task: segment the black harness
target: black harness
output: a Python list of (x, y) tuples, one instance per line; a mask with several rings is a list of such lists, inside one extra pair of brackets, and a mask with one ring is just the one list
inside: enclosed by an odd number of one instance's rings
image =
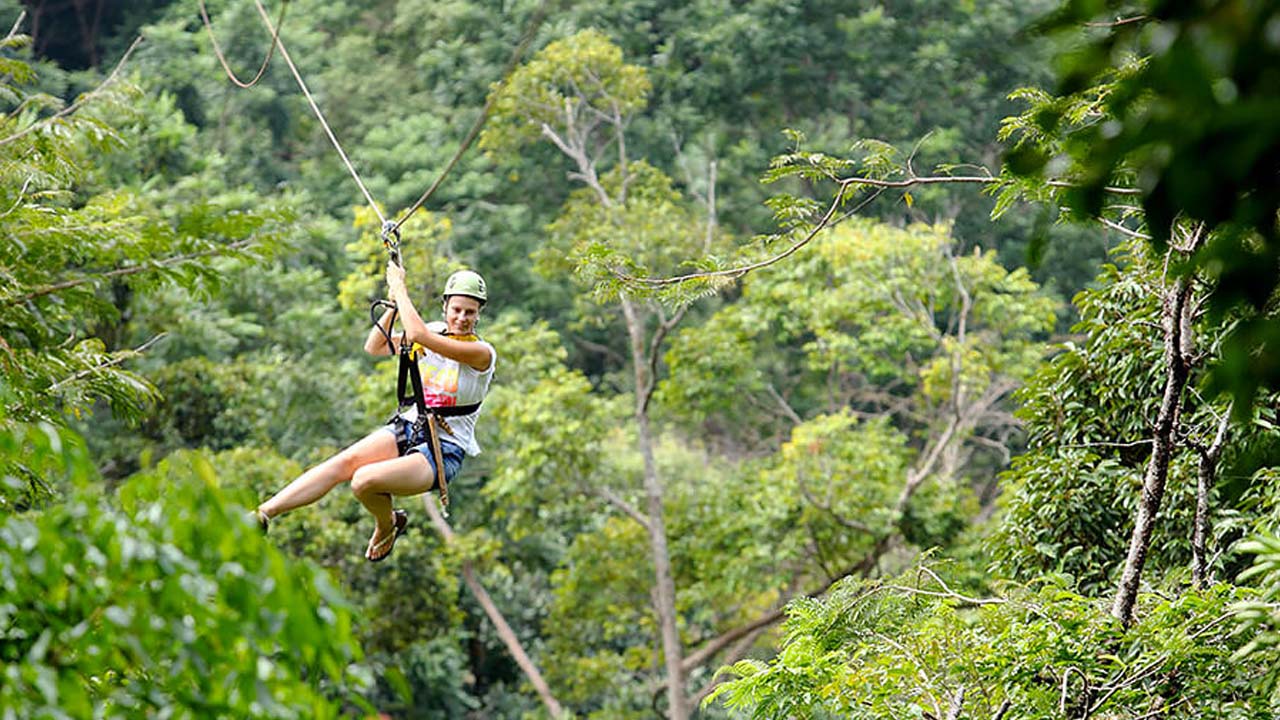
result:
[[(440, 430), (454, 434), (445, 418), (469, 415), (480, 409), (480, 403), (440, 407), (427, 407), (416, 355), (412, 343), (406, 343), (402, 334), (399, 350), (399, 365), (397, 387), (397, 411), (388, 421), (395, 429), (398, 456), (404, 456), (410, 448), (428, 438), (435, 465), (436, 484), (432, 489), (438, 489), (442, 515), (446, 516), (449, 502), (443, 455), (440, 446)], [(386, 300), (375, 300), (370, 306), (370, 314), (374, 324), (383, 335), (389, 349), (395, 345), (390, 328), (394, 325), (397, 309), (394, 303)], [(395, 265), (401, 265), (400, 236), (397, 224), (384, 221), (382, 239)], [(377, 316), (380, 308), (388, 309), (392, 312), (385, 329)], [(416, 409), (416, 416), (411, 420), (405, 415), (410, 407)]]

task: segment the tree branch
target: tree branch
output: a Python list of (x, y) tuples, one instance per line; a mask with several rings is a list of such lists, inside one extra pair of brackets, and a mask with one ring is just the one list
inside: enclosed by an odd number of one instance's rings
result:
[(803, 423), (803, 420), (783, 397), (778, 392), (772, 383), (765, 383), (766, 390), (782, 409), (785, 415), (792, 420), (794, 424), (799, 425)]
[[(661, 345), (670, 331), (680, 323), (687, 312), (689, 305), (682, 305), (671, 318), (661, 320), (651, 339), (646, 360), (649, 368), (648, 382), (643, 390), (642, 409), (647, 409), (648, 404), (656, 388), (658, 371), (657, 367)], [(638, 393), (641, 388), (637, 388)]]
[[(541, 126), (542, 134), (548, 138), (563, 153), (575, 162), (580, 171), (575, 175), (595, 192), (603, 207), (609, 208), (614, 204), (600, 184), (590, 160), (586, 157), (585, 148), (577, 147), (571, 147), (569, 143), (552, 129), (545, 121)], [(574, 131), (571, 123), (568, 128), (569, 132)]]
[(19, 28), (25, 19), (26, 17), (26, 11), (24, 8), (20, 13), (5, 38), (6, 41), (14, 38), (17, 34)]
[(220, 255), (231, 250), (239, 250), (253, 243), (252, 239), (243, 239), (224, 246), (168, 258), (150, 263), (119, 268), (99, 274), (72, 279), (37, 288), (23, 295), (3, 298), (0, 302), (7, 304), (17, 304), (47, 295), (83, 285), (98, 282), (102, 280), (132, 275), (155, 270), (160, 267), (166, 267), (205, 257)]
[[(717, 652), (749, 633), (776, 623), (785, 616), (785, 606), (792, 598), (754, 620), (726, 632), (709, 641), (697, 650), (685, 656), (680, 663), (686, 673), (709, 661)], [(839, 581), (860, 572), (867, 572), (878, 560), (889, 544), (890, 537), (881, 537), (863, 559), (843, 571), (832, 576), (819, 587), (803, 594), (807, 597), (816, 598), (824, 594)]]
[(648, 518), (610, 488), (606, 487), (592, 489), (593, 493), (628, 516), (647, 530), (650, 527)]
[[(721, 665), (729, 665), (741, 659), (763, 632), (765, 628), (761, 627), (746, 635), (733, 645), (722, 662)], [(722, 676), (718, 676), (697, 691), (692, 698), (692, 706), (699, 706), (703, 699), (726, 679)]]
[(965, 686), (961, 685), (956, 692), (952, 699), (946, 716), (946, 720), (959, 720), (960, 714), (962, 710), (966, 694), (966, 690)]
[[(938, 184), (978, 184), (991, 185), (1006, 182), (1003, 178), (989, 176), (929, 176), (925, 177), (912, 177), (896, 181), (862, 177), (855, 177), (836, 180), (839, 185), (839, 189), (831, 206), (815, 226), (800, 240), (778, 255), (740, 267), (723, 270), (693, 273), (666, 278), (650, 277), (638, 277), (613, 271), (614, 276), (627, 283), (657, 288), (664, 287), (694, 280), (718, 278), (738, 278), (748, 273), (774, 264), (790, 256), (807, 244), (822, 230), (837, 223), (832, 221), (847, 189), (852, 186), (862, 186), (873, 187), (879, 190)], [(1141, 195), (1140, 189), (1108, 186), (1102, 189), (1106, 192), (1119, 195)], [(1049, 179), (1045, 184), (1057, 188), (1073, 188), (1075, 184)], [(873, 195), (858, 206), (858, 210), (877, 195)], [(840, 218), (848, 217), (852, 212)]]
[(804, 479), (800, 477), (797, 485), (805, 501), (814, 507), (828, 514), (836, 523), (845, 528), (874, 535), (874, 531), (863, 522), (846, 518), (835, 512), (829, 503), (820, 502), (812, 493)]
[(48, 126), (57, 120), (74, 112), (115, 81), (120, 71), (136, 48), (144, 41), (140, 35), (132, 43), (121, 58), (114, 69), (104, 81), (91, 91), (82, 95), (74, 102), (62, 110), (43, 120), (36, 122), (14, 134), (0, 140), (0, 146), (6, 145), (30, 133)]
[(910, 498), (932, 471), (943, 449), (948, 446), (955, 434), (960, 424), (960, 417), (953, 416), (948, 422), (946, 427), (941, 435), (927, 451), (919, 466), (908, 472), (908, 478), (894, 506), (894, 514), (900, 517), (905, 510)]
[(622, 354), (611, 348), (606, 345), (575, 336), (573, 341), (588, 350), (602, 355), (612, 360), (620, 365), (625, 364), (626, 360)]
[(45, 392), (53, 393), (63, 386), (77, 381), (108, 367), (115, 366), (126, 360), (143, 353), (160, 340), (167, 336), (167, 332), (161, 332), (132, 350), (118, 355), (98, 365), (83, 369), (70, 376), (51, 385)]
[(1099, 28), (1114, 28), (1130, 24), (1142, 22), (1151, 19), (1145, 15), (1138, 15), (1126, 18), (1118, 18), (1117, 20), (1109, 22), (1088, 22), (1084, 23), (1084, 27)]
[(1198, 448), (1200, 459), (1197, 476), (1197, 498), (1194, 518), (1192, 572), (1193, 584), (1198, 588), (1204, 588), (1208, 580), (1207, 542), (1210, 531), (1210, 517), (1209, 497), (1217, 476), (1217, 465), (1227, 438), (1232, 409), (1230, 403), (1218, 422), (1218, 427), (1212, 443), (1206, 448)]
[(1146, 240), (1151, 240), (1151, 236), (1128, 228), (1121, 224), (1100, 216), (1097, 220), (1107, 227), (1117, 231), (1131, 238)]
[(801, 239), (784, 251), (773, 257), (741, 267), (725, 270), (689, 274), (667, 278), (636, 277), (623, 273), (614, 272), (614, 276), (626, 282), (653, 287), (663, 287), (697, 279), (706, 279), (718, 277), (736, 278), (755, 270), (770, 266), (792, 255), (810, 242), (818, 233), (829, 225), (842, 201), (844, 193), (840, 192), (819, 222)]

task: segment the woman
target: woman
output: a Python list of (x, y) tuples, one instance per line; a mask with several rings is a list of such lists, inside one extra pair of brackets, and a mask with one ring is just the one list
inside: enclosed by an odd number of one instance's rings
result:
[[(369, 334), (363, 349), (375, 357), (398, 353), (404, 341), (420, 346), (417, 356), (426, 407), (478, 406), (468, 414), (450, 416), (439, 435), (446, 484), (457, 473), (465, 456), (481, 452), (474, 438), (475, 424), (496, 364), (496, 349), (473, 334), (488, 295), (481, 275), (464, 269), (449, 276), (443, 295), (444, 328), (429, 328), (411, 302), (405, 286), (403, 268), (389, 262), (386, 274), (389, 294), (397, 309), (386, 311)], [(392, 496), (415, 495), (435, 489), (439, 472), (426, 432), (414, 434), (409, 422), (397, 421), (372, 433), (321, 464), (310, 469), (256, 509), (256, 516), (265, 531), (271, 519), (292, 509), (315, 502), (339, 484), (350, 481), (354, 493), (377, 522), (364, 556), (370, 561), (381, 561), (390, 555), (396, 539), (407, 526), (407, 513), (393, 508)], [(391, 336), (395, 311), (399, 314), (403, 332)]]

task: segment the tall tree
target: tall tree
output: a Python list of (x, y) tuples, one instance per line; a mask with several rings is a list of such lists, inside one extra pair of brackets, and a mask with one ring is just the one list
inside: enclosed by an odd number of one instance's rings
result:
[[(573, 193), (550, 230), (572, 262), (589, 256), (632, 257), (651, 265), (661, 264), (692, 237), (702, 241), (695, 218), (684, 208), (665, 175), (645, 163), (631, 160), (627, 150), (627, 127), (634, 113), (644, 106), (650, 86), (642, 68), (623, 63), (621, 51), (597, 31), (586, 31), (549, 45), (496, 90), (495, 118), (482, 137), (482, 145), (492, 152), (510, 152), (539, 137), (550, 142), (574, 164), (569, 177), (585, 186)], [(617, 298), (627, 332), (633, 381), (634, 405), (633, 414), (643, 466), (647, 528), (654, 573), (654, 609), (658, 618), (667, 689), (668, 713), (675, 720), (685, 720), (689, 713), (671, 557), (664, 511), (665, 487), (654, 458), (650, 402), (657, 386), (663, 342), (686, 314), (683, 307), (669, 313), (655, 302), (624, 295)]]

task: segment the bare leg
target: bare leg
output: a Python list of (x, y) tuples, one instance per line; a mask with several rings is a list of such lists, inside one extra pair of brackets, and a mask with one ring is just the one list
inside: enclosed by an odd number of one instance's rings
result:
[(413, 453), (406, 456), (362, 466), (355, 473), (351, 481), (352, 490), (358, 499), (376, 519), (376, 528), (370, 540), (370, 548), (381, 542), (394, 528), (392, 496), (416, 495), (427, 491), (436, 483), (432, 464), (420, 453)]
[(259, 506), (259, 510), (269, 518), (317, 501), (340, 483), (350, 481), (359, 469), (367, 465), (397, 458), (397, 450), (394, 435), (383, 430), (377, 430), (321, 463), (309, 469), (274, 496)]

